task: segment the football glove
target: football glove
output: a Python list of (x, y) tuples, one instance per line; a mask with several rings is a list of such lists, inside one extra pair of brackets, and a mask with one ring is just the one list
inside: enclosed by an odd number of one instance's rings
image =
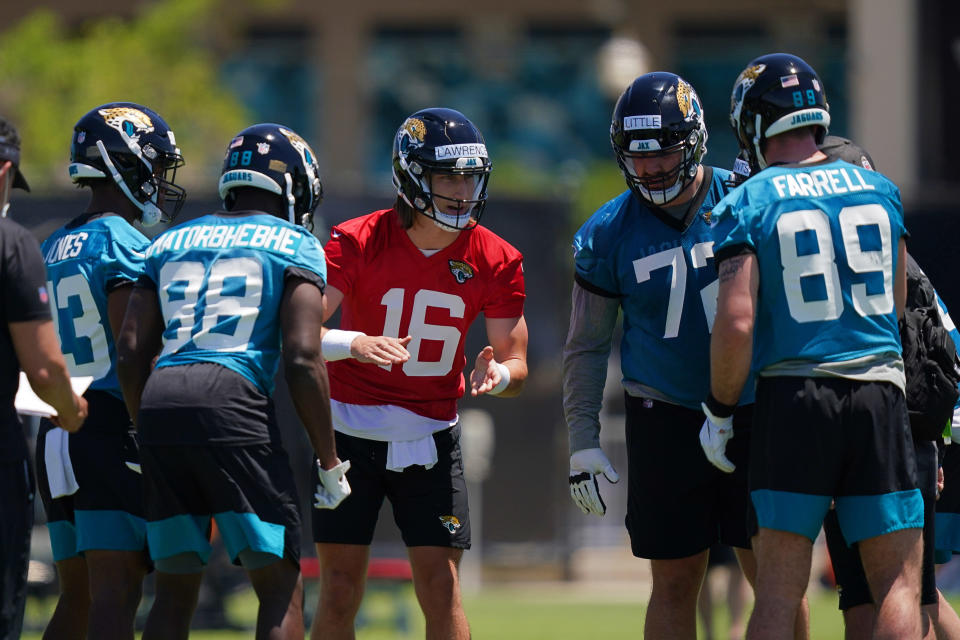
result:
[(719, 469), (727, 473), (732, 473), (735, 469), (735, 465), (726, 457), (725, 450), (727, 442), (733, 437), (732, 416), (720, 418), (712, 413), (705, 403), (700, 403), (706, 418), (699, 435), (701, 445), (708, 460)]
[(316, 463), (319, 479), (314, 497), (314, 507), (318, 509), (335, 509), (351, 492), (351, 488), (345, 474), (350, 468), (350, 460), (345, 460), (328, 470), (323, 469), (318, 460)]
[(611, 484), (619, 481), (619, 476), (606, 456), (599, 447), (577, 451), (570, 457), (570, 472), (569, 481), (571, 496), (574, 502), (584, 514), (592, 513), (603, 517), (606, 511), (606, 506), (600, 495), (597, 476), (602, 473)]

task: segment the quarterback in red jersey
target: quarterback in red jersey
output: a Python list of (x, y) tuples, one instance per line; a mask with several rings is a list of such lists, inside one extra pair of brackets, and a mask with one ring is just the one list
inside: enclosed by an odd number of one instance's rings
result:
[(321, 495), (313, 512), (313, 529), (321, 571), (321, 590), (312, 638), (353, 638), (354, 619), (361, 603), (370, 545), (381, 505), (388, 496), (412, 564), (415, 590), (426, 618), (427, 638), (469, 638), (469, 629), (460, 601), (458, 566), (463, 550), (470, 547), (469, 515), (459, 440), (457, 401), (464, 392), (465, 337), (475, 318), (483, 312), (489, 344), (478, 353), (469, 381), (471, 395), (518, 395), (526, 378), (527, 328), (523, 317), (524, 285), (521, 253), (478, 223), (483, 211), (491, 165), (481, 133), (465, 116), (454, 110), (430, 108), (409, 116), (394, 138), (393, 167), (398, 196), (395, 206), (336, 225), (325, 248), (328, 272), (324, 321), (342, 306), (340, 329), (324, 329), (323, 350), (330, 378), (332, 414), (340, 456), (352, 462), (346, 475), (354, 491), (336, 510), (326, 509)]

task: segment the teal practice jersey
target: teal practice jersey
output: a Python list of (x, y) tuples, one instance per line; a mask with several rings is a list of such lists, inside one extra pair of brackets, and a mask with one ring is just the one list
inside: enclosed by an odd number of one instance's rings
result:
[(899, 362), (901, 350), (894, 296), (894, 279), (898, 264), (898, 242), (906, 233), (898, 188), (881, 174), (840, 161), (827, 161), (815, 164), (772, 167), (756, 174), (722, 200), (714, 212), (718, 243), (716, 250), (721, 259), (745, 246), (757, 255), (760, 275), (758, 305), (754, 339), (754, 369), (760, 372), (776, 364), (794, 361), (813, 365), (883, 359)]
[(281, 345), (280, 307), (288, 271), (312, 281), (322, 287), (326, 278), (325, 256), (319, 241), (307, 230), (272, 215), (257, 213), (251, 215), (222, 213), (204, 216), (171, 229), (156, 238), (147, 250), (146, 277), (156, 285), (164, 322), (163, 348), (156, 367), (208, 362), (219, 364), (244, 376), (266, 394), (272, 394)]
[[(578, 284), (594, 294), (620, 299), (624, 334), (621, 344), (621, 364), (624, 380), (655, 389), (675, 404), (698, 410), (710, 387), (709, 344), (716, 308), (718, 285), (714, 259), (714, 234), (707, 220), (708, 214), (728, 191), (729, 172), (714, 167), (705, 174), (707, 192), (686, 227), (662, 213), (657, 214), (629, 190), (604, 205), (589, 218), (574, 236), (575, 277)], [(752, 377), (744, 389), (740, 404), (753, 402), (754, 388)]]
[(122, 397), (117, 379), (115, 342), (108, 315), (108, 294), (117, 287), (134, 283), (144, 271), (144, 252), (150, 242), (144, 235), (118, 215), (108, 215), (85, 222), (89, 216), (82, 216), (54, 232), (43, 244), (41, 248), (47, 268), (47, 289), (62, 350), (71, 376), (93, 376), (90, 388), (111, 393), (118, 398)]

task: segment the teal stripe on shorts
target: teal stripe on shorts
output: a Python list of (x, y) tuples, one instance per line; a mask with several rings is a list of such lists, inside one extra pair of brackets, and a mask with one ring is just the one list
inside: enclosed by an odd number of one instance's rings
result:
[(845, 539), (850, 545), (864, 539), (908, 528), (922, 528), (924, 524), (924, 509), (922, 497), (919, 489), (914, 489), (877, 495), (845, 496), (836, 498), (835, 502), (839, 523)]
[(759, 527), (795, 533), (807, 537), (813, 542), (819, 533), (824, 518), (829, 508), (832, 498), (828, 496), (815, 495), (763, 489), (751, 491), (751, 498), (756, 509)]
[(206, 565), (212, 549), (208, 539), (210, 524), (210, 516), (179, 515), (161, 520), (147, 522), (147, 535), (151, 557), (154, 561), (187, 552), (195, 552), (200, 558), (202, 563)]
[(960, 552), (960, 513), (944, 513), (935, 513), (935, 546), (938, 551), (942, 550), (949, 552)]
[(65, 520), (59, 520), (46, 523), (47, 524), (53, 555), (53, 560), (56, 562), (78, 556), (76, 529), (71, 521)]
[(75, 510), (77, 538), (77, 547), (78, 551), (99, 550), (140, 551), (147, 547), (146, 530), (146, 521), (142, 518), (120, 510)]
[(278, 524), (265, 522), (253, 513), (224, 512), (214, 515), (215, 519), (228, 553), (232, 561), (236, 561), (240, 552), (249, 549), (256, 552), (268, 553), (282, 558), (284, 554), (284, 540), (285, 526)]

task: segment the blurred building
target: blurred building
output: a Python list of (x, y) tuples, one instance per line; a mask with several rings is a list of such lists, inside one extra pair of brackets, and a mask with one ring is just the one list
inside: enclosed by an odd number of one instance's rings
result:
[[(608, 159), (607, 117), (617, 94), (639, 70), (673, 69), (698, 87), (709, 119), (711, 163), (729, 167), (736, 148), (727, 123), (730, 86), (747, 60), (766, 51), (787, 50), (805, 57), (821, 74), (829, 93), (835, 133), (852, 137), (869, 149), (880, 167), (901, 185), (907, 199), (942, 192), (960, 171), (946, 156), (951, 141), (960, 140), (960, 124), (947, 113), (958, 91), (960, 4), (943, 0), (749, 0), (689, 0), (679, 3), (632, 0), (493, 0), (462, 6), (439, 0), (320, 2), (307, 0), (254, 0), (224, 4), (210, 28), (212, 45), (224, 52), (222, 76), (257, 116), (289, 124), (318, 142), (328, 183), (338, 191), (356, 192), (385, 184), (390, 136), (405, 115), (426, 105), (457, 106), (479, 124), (500, 161), (550, 172), (572, 171), (589, 159)], [(11, 24), (38, 7), (53, 8), (69, 22), (136, 11), (154, 0), (139, 0), (120, 5), (108, 0), (16, 0), (5, 4), (5, 23)]]

